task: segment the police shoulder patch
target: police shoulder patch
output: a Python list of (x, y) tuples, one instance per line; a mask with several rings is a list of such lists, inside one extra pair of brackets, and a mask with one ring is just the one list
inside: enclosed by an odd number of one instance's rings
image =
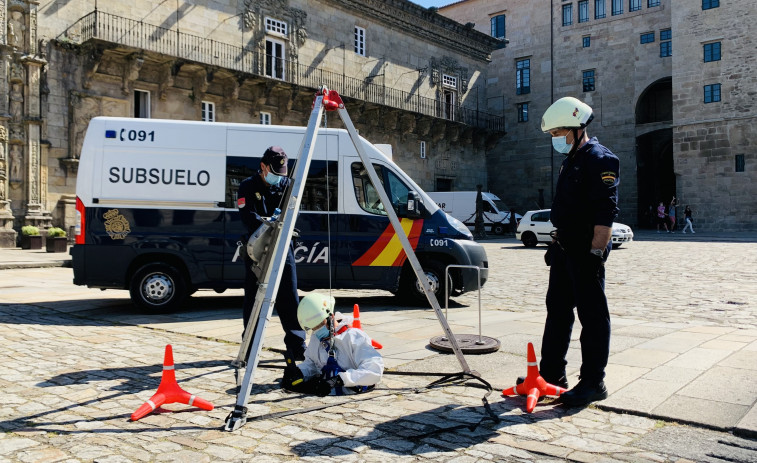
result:
[(606, 171), (601, 173), (601, 181), (607, 185), (614, 185), (616, 181), (617, 177), (617, 173), (615, 172), (610, 171)]
[(246, 201), (245, 197), (239, 197), (237, 201), (237, 207), (240, 208), (240, 209), (245, 207), (246, 205)]

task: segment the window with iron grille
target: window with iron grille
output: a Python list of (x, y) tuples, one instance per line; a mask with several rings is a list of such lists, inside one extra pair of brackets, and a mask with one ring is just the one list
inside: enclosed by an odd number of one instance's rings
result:
[(365, 47), (365, 29), (360, 27), (355, 26), (354, 31), (354, 49), (355, 53), (361, 56), (366, 56)]
[(623, 12), (623, 0), (612, 0), (612, 14), (613, 16), (622, 14)]
[(629, 12), (633, 12), (636, 11), (641, 10), (641, 0), (629, 0)]
[(591, 43), (591, 37), (589, 36), (585, 36), (583, 37), (582, 38), (582, 44), (583, 48), (587, 48), (590, 47)]
[(282, 36), (286, 36), (288, 32), (288, 26), (286, 22), (280, 21), (266, 16), (265, 21), (265, 26), (266, 32)]
[(528, 120), (528, 107), (529, 103), (518, 103), (517, 106), (518, 122), (527, 122)]
[(526, 94), (530, 93), (530, 59), (524, 59), (516, 61), (516, 94)]
[(652, 43), (655, 41), (655, 34), (654, 32), (650, 32), (648, 33), (644, 33), (640, 35), (640, 42), (641, 44)]
[(578, 2), (579, 19), (579, 23), (586, 22), (589, 20), (589, 1), (587, 0), (582, 0)]
[(708, 103), (717, 102), (721, 101), (721, 84), (716, 84), (704, 85), (704, 103)]
[(705, 10), (719, 7), (719, 0), (702, 0), (702, 10)]
[(215, 103), (206, 101), (201, 101), (201, 120), (208, 122), (215, 122)]
[(595, 16), (594, 14), (595, 19), (602, 19), (606, 17), (606, 0), (595, 0), (594, 4), (595, 8)]
[(500, 39), (504, 39), (506, 35), (506, 25), (505, 20), (506, 18), (504, 14), (498, 15), (491, 18), (491, 36)]
[(563, 26), (567, 26), (572, 25), (572, 4), (567, 4), (563, 5), (563, 20), (562, 24)]
[(583, 91), (588, 92), (595, 91), (595, 70), (586, 70), (582, 72), (583, 78), (582, 85), (583, 83)]
[(719, 61), (721, 58), (721, 42), (713, 42), (715, 43), (704, 44), (703, 46), (704, 58), (704, 62)]

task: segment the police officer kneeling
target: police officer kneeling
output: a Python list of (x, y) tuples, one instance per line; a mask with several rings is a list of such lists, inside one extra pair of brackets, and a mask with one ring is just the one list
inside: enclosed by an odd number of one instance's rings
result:
[(371, 340), (362, 330), (350, 327), (352, 319), (334, 311), (335, 298), (317, 293), (311, 293), (302, 298), (298, 308), (297, 314), (300, 325), (312, 333), (305, 354), (305, 360), (298, 366), (289, 363), (285, 369), (281, 387), (288, 390), (322, 396), (331, 395), (346, 395), (371, 391), (382, 377), (384, 365), (381, 355), (372, 347)]
[(551, 211), (551, 221), (557, 229), (555, 239), (544, 258), (551, 267), (546, 301), (547, 313), (542, 342), (540, 373), (546, 381), (567, 388), (566, 369), (566, 358), (575, 317), (573, 311), (575, 307), (582, 326), (580, 339), (582, 358), (579, 383), (560, 397), (561, 401), (568, 406), (581, 406), (608, 397), (603, 380), (609, 355), (610, 335), (610, 315), (604, 290), (605, 280), (605, 264), (611, 249), (611, 236), (612, 224), (618, 213), (619, 160), (612, 152), (586, 133), (586, 126), (594, 119), (591, 107), (573, 97), (564, 97), (552, 104), (543, 115), (541, 129), (552, 136), (553, 148), (566, 155), (560, 170)]

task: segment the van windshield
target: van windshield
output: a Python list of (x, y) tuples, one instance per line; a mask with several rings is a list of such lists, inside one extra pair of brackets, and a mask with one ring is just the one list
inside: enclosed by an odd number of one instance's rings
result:
[(501, 200), (492, 200), (499, 212), (505, 213), (505, 214), (509, 212), (510, 208), (508, 205)]
[[(370, 213), (381, 215), (386, 215), (386, 212), (378, 194), (371, 182), (367, 172), (362, 163), (356, 162), (351, 164), (351, 168), (354, 190), (357, 201), (361, 208)], [(373, 164), (374, 168), (388, 196), (395, 211), (400, 210), (407, 204), (409, 193), (411, 189), (401, 178), (390, 169), (379, 164)], [(424, 199), (425, 205), (430, 203), (435, 206), (432, 201)]]

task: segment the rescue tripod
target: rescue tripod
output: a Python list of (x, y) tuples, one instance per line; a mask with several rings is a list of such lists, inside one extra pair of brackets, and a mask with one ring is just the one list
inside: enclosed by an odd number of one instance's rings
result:
[[(240, 377), (239, 372), (244, 367), (244, 374), (238, 389), (237, 400), (233, 411), (227, 416), (224, 431), (235, 431), (247, 422), (247, 405), (251, 392), (254, 374), (258, 364), (263, 341), (263, 335), (274, 305), (288, 249), (292, 236), (318, 131), (324, 111), (337, 111), (344, 124), (385, 210), (406, 255), (440, 323), (463, 370), (457, 374), (447, 375), (446, 380), (468, 376), (479, 380), (491, 388), (476, 371), (471, 371), (454, 335), (451, 330), (418, 260), (375, 170), (367, 167), (372, 164), (339, 94), (322, 86), (317, 92), (305, 134), (300, 148), (292, 183), (287, 193), (280, 217), (274, 221), (265, 223), (260, 227), (268, 227), (268, 249), (260, 259), (259, 268), (260, 273), (259, 284), (252, 311), (237, 358), (232, 364), (236, 369), (237, 381)], [(408, 197), (408, 211), (418, 207), (417, 198)], [(248, 249), (254, 245), (259, 250), (261, 243), (250, 243)], [(485, 396), (483, 402), (488, 411), (488, 403)], [(251, 338), (255, 340), (250, 349)]]

